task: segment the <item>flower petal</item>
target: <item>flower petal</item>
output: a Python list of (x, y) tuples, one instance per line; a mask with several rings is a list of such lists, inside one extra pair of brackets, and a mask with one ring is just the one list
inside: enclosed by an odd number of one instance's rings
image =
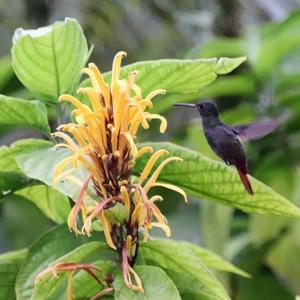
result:
[(188, 203), (187, 196), (184, 190), (174, 185), (166, 183), (157, 182), (153, 184), (152, 187), (161, 187), (168, 188), (166, 189), (172, 190), (180, 194), (184, 197), (184, 201)]
[(165, 166), (167, 164), (172, 161), (182, 161), (182, 159), (178, 157), (172, 157), (168, 158), (161, 163), (155, 171), (147, 182), (145, 186), (144, 185), (144, 189), (147, 193), (157, 179), (160, 173)]

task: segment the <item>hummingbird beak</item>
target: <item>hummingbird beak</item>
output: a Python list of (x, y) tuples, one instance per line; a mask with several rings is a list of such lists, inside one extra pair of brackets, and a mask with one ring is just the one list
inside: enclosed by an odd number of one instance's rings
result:
[(172, 106), (190, 107), (195, 108), (196, 108), (196, 105), (195, 104), (187, 103), (177, 103)]

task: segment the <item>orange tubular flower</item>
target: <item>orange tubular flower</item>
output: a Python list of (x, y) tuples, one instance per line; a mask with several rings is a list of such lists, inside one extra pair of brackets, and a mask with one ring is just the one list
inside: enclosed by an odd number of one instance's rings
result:
[[(127, 79), (120, 79), (121, 61), (126, 54), (125, 52), (118, 52), (114, 59), (110, 87), (105, 81), (99, 69), (92, 62), (81, 73), (88, 75), (91, 81), (91, 87), (79, 88), (77, 92), (88, 97), (90, 105), (84, 104), (71, 95), (61, 95), (58, 101), (68, 101), (76, 107), (73, 111), (75, 123), (64, 124), (57, 127), (60, 131), (53, 134), (55, 137), (63, 139), (64, 143), (57, 144), (55, 147), (67, 148), (71, 154), (56, 165), (53, 176), (54, 183), (64, 179), (80, 185), (81, 189), (68, 219), (68, 227), (77, 234), (85, 234), (90, 235), (92, 228), (92, 223), (95, 219), (101, 223), (108, 246), (118, 251), (126, 284), (135, 290), (143, 291), (142, 286), (133, 268), (140, 231), (144, 231), (144, 240), (148, 240), (148, 232), (153, 227), (159, 227), (170, 237), (170, 231), (166, 219), (155, 204), (156, 200), (163, 200), (159, 195), (148, 199), (147, 193), (152, 187), (159, 186), (171, 189), (182, 194), (186, 201), (186, 196), (183, 190), (170, 184), (156, 182), (161, 171), (168, 162), (182, 160), (176, 157), (170, 157), (160, 163), (157, 169), (152, 169), (159, 158), (169, 153), (165, 150), (159, 150), (154, 153), (152, 148), (148, 146), (138, 149), (135, 143), (136, 135), (140, 126), (145, 129), (149, 128), (149, 121), (155, 119), (160, 120), (160, 132), (163, 133), (167, 127), (167, 122), (165, 118), (157, 114), (151, 114), (145, 110), (152, 107), (152, 98), (159, 94), (165, 94), (164, 90), (155, 90), (143, 99), (141, 90), (135, 81), (138, 71), (129, 72)], [(136, 159), (146, 153), (153, 153), (139, 178), (133, 181), (132, 174)], [(88, 175), (82, 183), (71, 173), (79, 167), (84, 168)], [(124, 217), (120, 220), (115, 220), (110, 213), (115, 208), (122, 210)], [(83, 226), (81, 231), (77, 226), (77, 220), (80, 212), (82, 217)], [(134, 274), (136, 286), (131, 282), (130, 274)], [(97, 196), (93, 198), (88, 197), (92, 192)]]

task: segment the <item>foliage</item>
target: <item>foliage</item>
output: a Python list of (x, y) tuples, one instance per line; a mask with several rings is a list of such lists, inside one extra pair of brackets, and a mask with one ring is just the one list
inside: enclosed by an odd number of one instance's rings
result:
[[(91, 237), (76, 237), (68, 231), (66, 224), (68, 214), (71, 209), (68, 198), (75, 200), (81, 188), (69, 181), (53, 182), (53, 172), (56, 165), (70, 154), (68, 150), (54, 149), (49, 133), (47, 111), (56, 107), (55, 122), (60, 124), (68, 107), (62, 107), (57, 98), (63, 93), (74, 93), (77, 87), (90, 85), (88, 79), (79, 84), (79, 73), (89, 57), (87, 43), (80, 26), (76, 20), (67, 19), (50, 26), (33, 31), (16, 30), (12, 52), (12, 66), (21, 83), (38, 99), (33, 101), (1, 95), (0, 102), (6, 113), (0, 113), (0, 124), (33, 128), (43, 133), (45, 139), (25, 139), (0, 148), (0, 165), (1, 169), (0, 186), (0, 200), (5, 202), (20, 198), (35, 204), (44, 215), (59, 225), (44, 234), (27, 250), (0, 256), (0, 275), (9, 270), (10, 276), (2, 278), (7, 288), (0, 290), (0, 297), (23, 299), (63, 299), (70, 296), (68, 286), (70, 282), (68, 275), (61, 272), (59, 278), (51, 278), (51, 274), (35, 285), (35, 279), (40, 272), (59, 263), (70, 262), (80, 264), (93, 264), (112, 277), (113, 299), (231, 299), (220, 275), (215, 276), (214, 271), (230, 272), (249, 278), (249, 274), (207, 249), (185, 242), (157, 239), (140, 243), (135, 270), (143, 283), (144, 293), (133, 292), (125, 285), (123, 275), (115, 251), (107, 247), (102, 229), (98, 222), (92, 223), (97, 232)], [(256, 92), (284, 55), (295, 47), (296, 41), (288, 42), (283, 30), (288, 30), (291, 40), (299, 18), (293, 15), (290, 20), (260, 32), (263, 36), (265, 43), (256, 59), (250, 56), (250, 68), (238, 75), (230, 75), (217, 79), (218, 75), (227, 74), (236, 68), (245, 60), (244, 41), (231, 41), (240, 47), (233, 47), (238, 58), (178, 60), (155, 60), (135, 63), (121, 68), (121, 78), (126, 78), (130, 70), (138, 70), (140, 74), (136, 81), (146, 95), (154, 89), (165, 88), (168, 94), (160, 96), (159, 103), (155, 103), (154, 110), (162, 112), (167, 110), (171, 104), (177, 101), (193, 101), (202, 95), (208, 96), (241, 94), (248, 96)], [(293, 196), (284, 192), (284, 197), (257, 179), (252, 178), (255, 196), (247, 196), (234, 169), (207, 157), (212, 153), (198, 153), (171, 143), (155, 143), (142, 144), (138, 147), (151, 145), (154, 150), (167, 149), (170, 155), (179, 157), (184, 160), (169, 165), (157, 176), (163, 186), (174, 185), (181, 188), (190, 196), (216, 204), (223, 204), (252, 213), (286, 216), (278, 230), (289, 225), (288, 217), (298, 218), (300, 213), (298, 206), (287, 199)], [(297, 224), (263, 256), (262, 262), (266, 261), (273, 270), (289, 279), (289, 286), (298, 293), (295, 277), (299, 274), (281, 258), (290, 251), (298, 251), (295, 242)], [(90, 297), (100, 292), (103, 287), (93, 280), (82, 269), (73, 274), (72, 293), (75, 300)], [(193, 127), (184, 138), (176, 138), (182, 143), (190, 144), (193, 148), (202, 152), (203, 137), (196, 142), (192, 137)], [(133, 176), (137, 178), (146, 166), (150, 156), (145, 155), (138, 159)], [(282, 41), (282, 35), (286, 43), (269, 62), (268, 49), (275, 49)], [(87, 175), (84, 169), (79, 167), (73, 175), (82, 181)], [(262, 244), (275, 236), (272, 232), (262, 237)], [(93, 201), (95, 193), (90, 189), (87, 200)], [(216, 47), (208, 45), (204, 56), (212, 56), (208, 50)], [(111, 81), (111, 73), (104, 73), (105, 80)], [(231, 111), (232, 121), (238, 121), (235, 113)], [(274, 32), (278, 33), (277, 39), (271, 41)], [(268, 169), (269, 165), (266, 161), (262, 168)], [(253, 269), (253, 277), (257, 275), (258, 263), (257, 269)], [(287, 78), (285, 88), (291, 84)], [(230, 221), (230, 211), (226, 215)], [(225, 42), (216, 40), (216, 44)], [(270, 223), (275, 219), (270, 216)], [(277, 187), (269, 180), (271, 186)], [(274, 177), (282, 175), (274, 173)], [(17, 289), (12, 289), (14, 283)]]

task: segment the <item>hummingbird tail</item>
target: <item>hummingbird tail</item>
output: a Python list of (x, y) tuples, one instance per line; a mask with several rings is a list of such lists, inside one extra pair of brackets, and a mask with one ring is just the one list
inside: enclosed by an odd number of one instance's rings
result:
[(237, 169), (239, 175), (242, 182), (246, 189), (248, 193), (252, 195), (254, 194), (252, 188), (251, 184), (246, 173), (243, 173), (241, 170)]

